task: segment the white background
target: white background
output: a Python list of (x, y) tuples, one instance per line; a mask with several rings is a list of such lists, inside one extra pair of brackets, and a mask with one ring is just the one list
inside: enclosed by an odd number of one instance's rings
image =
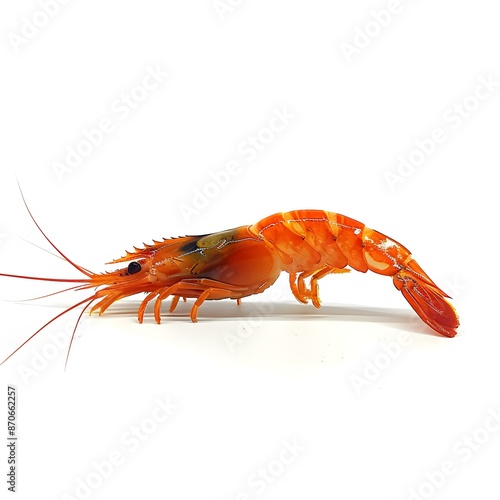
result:
[[(497, 302), (498, 238), (493, 212), (497, 194), (500, 88), (497, 84), (481, 102), (472, 98), (482, 78), (500, 83), (498, 14), (491, 1), (401, 1), (394, 14), (373, 16), (398, 2), (298, 2), (246, 0), (219, 14), (210, 1), (68, 2), (21, 44), (22, 28), (42, 10), (37, 2), (24, 0), (2, 5), (0, 107), (2, 182), (0, 188), (0, 272), (56, 277), (80, 277), (70, 266), (21, 239), (49, 248), (27, 215), (16, 184), (16, 177), (37, 220), (54, 242), (77, 263), (96, 271), (134, 245), (164, 237), (212, 232), (254, 222), (275, 212), (304, 208), (321, 208), (351, 216), (405, 244), (436, 283), (453, 295), (462, 325), (454, 340), (436, 335), (420, 321), (388, 278), (358, 273), (328, 277), (321, 282), (322, 310), (295, 303), (285, 276), (271, 289), (238, 307), (231, 300), (204, 304), (197, 325), (188, 321), (189, 304), (182, 304), (170, 318), (165, 306), (162, 325), (155, 325), (150, 313), (142, 326), (135, 317), (141, 296), (116, 304), (103, 316), (83, 317), (64, 373), (67, 341), (78, 312), (68, 314), (43, 331), (0, 368), (1, 422), (6, 422), (6, 385), (15, 384), (18, 391), (18, 499), (84, 498), (77, 485), (92, 479), (89, 498), (319, 499), (499, 498), (500, 425), (490, 417), (500, 411)], [(65, 287), (0, 277), (1, 355), (2, 359), (52, 317), (84, 297), (71, 292), (34, 302), (10, 303)], [(58, 178), (53, 168), (104, 118), (115, 126), (78, 166)], [(400, 155), (407, 157), (439, 127), (447, 137), (391, 190), (384, 173), (397, 173)], [(239, 171), (196, 215), (186, 216), (182, 210), (230, 161), (238, 161)], [(295, 117), (249, 162), (240, 145), (267, 127), (275, 111), (284, 109)], [(150, 67), (169, 73), (153, 91), (134, 90)], [(167, 398), (178, 407), (164, 423), (154, 424), (156, 398)], [(117, 111), (116, 100), (131, 92), (143, 99), (130, 113)], [(110, 453), (123, 458), (101, 481), (92, 464), (109, 460)], [(136, 425), (150, 432), (136, 448), (126, 440)], [(6, 487), (7, 447), (0, 453), (2, 497)], [(283, 453), (285, 441), (298, 446), (297, 458)], [(464, 99), (471, 110), (466, 118), (455, 118)], [(359, 44), (348, 62), (342, 44)], [(255, 478), (270, 466), (269, 482)], [(52, 339), (66, 331), (61, 349)], [(454, 472), (443, 476), (443, 461)], [(384, 354), (390, 345), (394, 360)]]

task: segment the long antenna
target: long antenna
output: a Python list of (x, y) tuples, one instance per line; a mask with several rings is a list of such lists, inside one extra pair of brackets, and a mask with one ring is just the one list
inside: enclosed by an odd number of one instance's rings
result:
[[(2, 365), (9, 359), (27, 343), (33, 338), (41, 331), (54, 321), (70, 311), (83, 304), (88, 302), (87, 306), (97, 297), (94, 295), (87, 298), (68, 308), (62, 312), (57, 315), (46, 323), (33, 334), (18, 347), (7, 357), (0, 363)], [(81, 314), (78, 320), (77, 325), (81, 317)], [(73, 334), (74, 337), (74, 331)], [(68, 354), (69, 357), (69, 351)]]
[(64, 368), (66, 372), (66, 370), (68, 362), (71, 349), (75, 335), (77, 328), (84, 313), (87, 309), (92, 303), (95, 299), (94, 295), (89, 301), (85, 307), (83, 308), (78, 317), (74, 328), (72, 334), (68, 348), (67, 355), (66, 354), (65, 366)]
[(24, 204), (31, 218), (36, 226), (44, 237), (48, 242), (56, 251), (60, 255), (69, 263), (79, 271), (89, 277), (92, 277), (93, 273), (84, 269), (80, 266), (75, 263), (70, 259), (61, 251), (52, 242), (44, 232), (36, 221), (29, 208), (26, 201), (21, 188), (19, 181), (16, 179), (21, 196)]

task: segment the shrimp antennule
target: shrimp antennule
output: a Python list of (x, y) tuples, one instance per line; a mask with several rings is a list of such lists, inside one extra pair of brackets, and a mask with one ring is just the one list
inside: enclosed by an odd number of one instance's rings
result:
[[(92, 279), (96, 274), (76, 264), (63, 253), (49, 238), (44, 232), (39, 225), (32, 214), (28, 206), (18, 181), (18, 185), (23, 202), (32, 220), (40, 232), (47, 241), (56, 251), (59, 255), (52, 254), (63, 259), (79, 271), (88, 277), (83, 279), (52, 278), (21, 275), (4, 273), (0, 273), (0, 276), (15, 278), (64, 283), (77, 283), (78, 285), (63, 290), (28, 300), (35, 300), (67, 291), (72, 290), (79, 290), (93, 287)], [(65, 314), (78, 307), (86, 303), (86, 305), (81, 312), (76, 322), (71, 338), (66, 358), (65, 367), (66, 368), (72, 344), (76, 330), (83, 314), (88, 307), (97, 297), (97, 293), (71, 306), (55, 316), (41, 327), (20, 345), (0, 363), (1, 366), (11, 357), (40, 332), (53, 322)]]
[(93, 295), (73, 305), (57, 315), (46, 323), (34, 333), (20, 345), (9, 355), (0, 363), (2, 365), (11, 357), (32, 339), (39, 333), (49, 325), (56, 320), (65, 314), (83, 304), (87, 303), (86, 307), (82, 311), (77, 320), (71, 339), (66, 359), (66, 365), (68, 359), (73, 339), (78, 325), (80, 320), (83, 313), (91, 303), (96, 297)]
[(23, 202), (25, 206), (30, 217), (40, 232), (43, 236), (48, 242), (64, 260), (74, 267), (83, 274), (91, 278), (95, 273), (89, 271), (75, 263), (70, 259), (61, 251), (59, 249), (47, 236), (41, 228), (35, 219), (30, 210), (26, 201), (23, 193), (20, 186), (18, 181), (18, 185)]

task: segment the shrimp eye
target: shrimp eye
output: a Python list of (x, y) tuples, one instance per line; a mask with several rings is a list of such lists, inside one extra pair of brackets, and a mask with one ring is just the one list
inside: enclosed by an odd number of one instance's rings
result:
[(129, 264), (127, 270), (128, 274), (130, 274), (130, 275), (138, 273), (140, 270), (141, 272), (141, 265), (137, 262), (134, 261)]

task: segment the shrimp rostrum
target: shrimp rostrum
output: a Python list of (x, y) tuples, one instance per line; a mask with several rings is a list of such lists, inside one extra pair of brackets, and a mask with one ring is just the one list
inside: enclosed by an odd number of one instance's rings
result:
[(272, 285), (283, 271), (288, 272), (291, 290), (296, 299), (303, 304), (310, 302), (316, 307), (320, 307), (318, 281), (330, 274), (347, 272), (351, 269), (362, 272), (370, 271), (391, 277), (396, 288), (400, 291), (417, 314), (430, 328), (447, 337), (454, 337), (459, 323), (455, 308), (445, 299), (449, 296), (437, 286), (414, 260), (409, 250), (396, 241), (351, 218), (336, 213), (319, 210), (299, 210), (271, 215), (252, 225), (200, 236), (189, 236), (154, 241), (109, 263), (125, 266), (111, 272), (94, 273), (74, 263), (55, 247), (35, 222), (46, 239), (65, 260), (84, 274), (85, 278), (77, 280), (33, 277), (5, 274), (1, 276), (73, 283), (72, 289), (94, 289), (90, 296), (67, 309), (50, 321), (81, 305), (85, 305), (81, 315), (89, 306), (91, 313), (97, 311), (100, 315), (117, 300), (143, 292), (147, 294), (138, 308), (138, 320), (142, 323), (148, 303), (154, 302), (154, 319), (160, 324), (162, 301), (172, 296), (171, 313), (175, 308), (180, 298), (195, 298), (190, 314), (191, 320), (196, 323), (199, 308), (205, 300), (232, 299), (236, 300), (262, 292)]

